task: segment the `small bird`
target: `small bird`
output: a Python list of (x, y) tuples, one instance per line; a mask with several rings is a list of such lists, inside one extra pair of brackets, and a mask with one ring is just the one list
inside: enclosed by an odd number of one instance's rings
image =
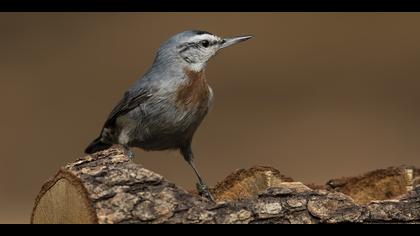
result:
[(135, 82), (134, 86), (127, 90), (123, 97), (109, 115), (98, 137), (86, 148), (85, 153), (90, 154), (110, 148), (114, 144), (121, 144), (132, 159), (135, 155), (130, 151), (129, 147), (137, 147), (147, 151), (156, 150), (178, 150), (194, 171), (198, 179), (197, 187), (200, 194), (212, 200), (214, 200), (208, 188), (193, 162), (194, 157), (191, 146), (193, 136), (211, 106), (213, 98), (213, 91), (206, 81), (205, 70), (208, 61), (221, 49), (252, 38), (252, 36), (244, 36), (228, 38), (222, 38), (206, 31), (196, 30), (191, 30), (176, 34), (164, 43), (159, 49), (152, 65), (142, 78)]

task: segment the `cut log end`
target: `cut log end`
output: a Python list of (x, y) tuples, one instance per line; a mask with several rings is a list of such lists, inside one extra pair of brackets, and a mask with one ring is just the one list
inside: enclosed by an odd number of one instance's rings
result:
[(286, 183), (293, 182), (292, 178), (284, 176), (277, 170), (271, 167), (265, 166), (257, 166), (249, 169), (240, 169), (232, 173), (221, 182), (216, 185), (212, 190), (215, 197), (218, 201), (237, 201), (247, 199), (252, 199), (257, 197), (259, 193), (260, 193), (271, 187), (280, 187)]
[(130, 161), (122, 149), (112, 148), (83, 158), (62, 168), (56, 175), (44, 184), (36, 200), (30, 223), (38, 224), (47, 223), (196, 223), (332, 223), (347, 222), (358, 223), (363, 222), (420, 223), (420, 214), (417, 210), (420, 206), (419, 170), (413, 167), (390, 168), (371, 172), (359, 177), (334, 179), (330, 181), (324, 186), (310, 185), (312, 188), (283, 175), (277, 170), (271, 167), (258, 166), (246, 170), (242, 169), (234, 172), (212, 189), (218, 203), (214, 203), (193, 193), (186, 191), (167, 181), (160, 175)]
[(31, 218), (31, 222), (35, 224), (47, 223), (60, 224), (64, 223), (77, 224), (90, 224), (97, 223), (96, 213), (93, 207), (86, 190), (81, 182), (75, 177), (65, 171), (60, 171), (54, 178), (45, 183), (41, 192), (36, 200), (34, 209)]
[(392, 167), (385, 169), (376, 170), (357, 177), (347, 177), (330, 180), (327, 184), (326, 189), (341, 192), (353, 198), (358, 204), (367, 204), (372, 201), (377, 200), (386, 200), (399, 198), (403, 196), (414, 189), (415, 185), (413, 180), (416, 175), (417, 169), (414, 167), (406, 167), (402, 166), (400, 167)]

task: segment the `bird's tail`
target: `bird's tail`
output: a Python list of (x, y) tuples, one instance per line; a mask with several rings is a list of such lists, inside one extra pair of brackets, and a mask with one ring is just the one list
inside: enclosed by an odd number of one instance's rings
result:
[(92, 154), (96, 152), (104, 150), (110, 148), (112, 145), (113, 144), (105, 143), (101, 140), (101, 137), (99, 137), (97, 138), (89, 144), (89, 146), (85, 149), (85, 153), (88, 154)]

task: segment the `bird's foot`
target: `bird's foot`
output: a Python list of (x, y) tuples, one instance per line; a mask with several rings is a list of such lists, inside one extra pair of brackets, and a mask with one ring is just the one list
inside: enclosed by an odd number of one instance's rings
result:
[(134, 159), (134, 152), (129, 149), (127, 152), (128, 159), (129, 157), (131, 161), (132, 160)]
[(135, 155), (130, 149), (127, 154), (129, 158), (130, 159), (134, 159)]
[(130, 148), (126, 146), (124, 146), (125, 152), (126, 150), (126, 155), (127, 155), (129, 159), (133, 159), (135, 156), (134, 152), (130, 150)]
[(215, 202), (215, 201), (207, 185), (203, 183), (196, 183), (196, 187), (197, 189), (199, 194), (212, 201)]

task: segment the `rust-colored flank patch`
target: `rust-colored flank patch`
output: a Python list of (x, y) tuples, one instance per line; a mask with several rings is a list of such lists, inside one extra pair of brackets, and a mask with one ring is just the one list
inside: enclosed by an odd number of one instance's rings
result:
[(184, 69), (184, 73), (187, 75), (188, 81), (186, 84), (178, 89), (177, 94), (176, 100), (178, 104), (189, 107), (205, 103), (207, 102), (209, 95), (208, 84), (207, 84), (204, 70), (197, 72), (186, 69)]

